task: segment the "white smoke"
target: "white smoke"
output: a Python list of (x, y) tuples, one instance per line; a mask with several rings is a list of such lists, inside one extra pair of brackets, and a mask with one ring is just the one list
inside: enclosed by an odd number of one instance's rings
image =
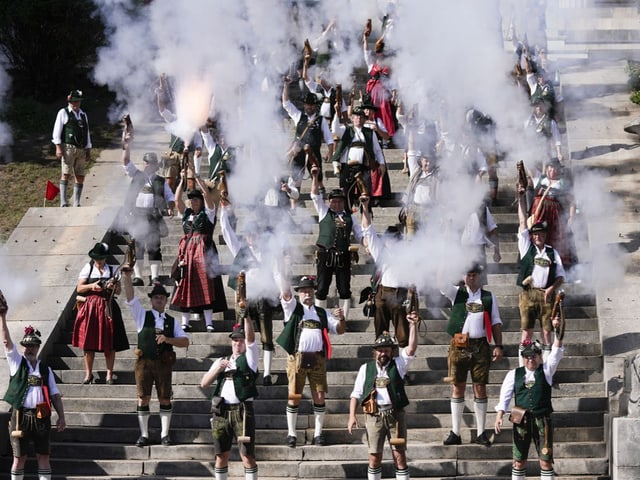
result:
[[(178, 4), (170, 0), (155, 0), (134, 15), (131, 1), (98, 1), (110, 28), (109, 45), (102, 50), (94, 73), (96, 81), (107, 85), (118, 94), (114, 115), (130, 112), (133, 118), (158, 120), (154, 91), (161, 73), (173, 80), (178, 121), (173, 132), (187, 138), (211, 113), (223, 119), (223, 128), (229, 144), (240, 148), (237, 169), (229, 179), (230, 192), (245, 204), (257, 201), (272, 177), (288, 171), (284, 154), (293, 138), (284, 130), (281, 110), (282, 76), (294, 73), (301, 56), (303, 39), (308, 38), (315, 49), (332, 54), (326, 73), (348, 92), (353, 86), (353, 70), (365, 71), (361, 36), (367, 19), (373, 19), (372, 41), (380, 35), (382, 15), (394, 13), (393, 28), (385, 35), (386, 48), (396, 54), (388, 59), (392, 78), (405, 105), (420, 104), (420, 112), (435, 112), (440, 108), (432, 102), (433, 97), (445, 100), (447, 113), (442, 125), (455, 139), (460, 133), (466, 110), (472, 106), (490, 115), (498, 126), (498, 143), (507, 155), (499, 168), (515, 172), (515, 162), (523, 158), (528, 162), (545, 160), (546, 154), (523, 133), (523, 124), (531, 110), (526, 97), (512, 85), (508, 75), (516, 59), (504, 46), (503, 35), (512, 20), (531, 40), (539, 18), (532, 14), (528, 2), (420, 0), (385, 1), (353, 0), (326, 0), (313, 5), (280, 0), (217, 2), (194, 0)], [(460, 247), (457, 241), (469, 214), (477, 209), (487, 190), (486, 179), (478, 185), (451, 173), (460, 170), (461, 165), (442, 165), (445, 176), (441, 199), (444, 212), (439, 221), (407, 246), (397, 258), (416, 284), (432, 284), (436, 272), (449, 279), (459, 278), (472, 253)], [(584, 214), (590, 216), (593, 190), (586, 196), (576, 192)], [(587, 252), (580, 252), (581, 257), (590, 258)], [(333, 22), (332, 28), (322, 35), (328, 25)]]

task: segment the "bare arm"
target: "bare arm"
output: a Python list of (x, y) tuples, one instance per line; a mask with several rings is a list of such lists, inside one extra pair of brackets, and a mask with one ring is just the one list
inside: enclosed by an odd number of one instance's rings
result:
[(352, 434), (353, 427), (358, 428), (357, 417), (356, 419), (356, 414), (358, 403), (358, 399), (351, 396), (349, 407), (349, 416), (348, 423), (347, 427), (350, 434)]
[(12, 351), (14, 347), (10, 334), (7, 324), (6, 318), (8, 309), (1, 308), (0, 311), (0, 323), (2, 334), (2, 341), (7, 351)]
[(123, 271), (123, 279), (125, 294), (127, 302), (131, 302), (134, 297), (134, 292), (132, 283), (131, 276), (133, 272), (130, 270), (126, 271)]
[(58, 419), (56, 425), (57, 431), (62, 431), (66, 428), (66, 424), (64, 410), (61, 396), (60, 394), (56, 394), (51, 397), (51, 402), (55, 409), (58, 415)]
[(253, 324), (253, 320), (247, 315), (245, 315), (244, 321), (245, 339), (246, 343), (251, 344), (255, 342), (255, 333)]
[(180, 215), (183, 215), (186, 207), (184, 202), (183, 195), (183, 188), (184, 180), (186, 177), (186, 171), (182, 169), (181, 174), (181, 179), (178, 183), (175, 193), (175, 205)]
[(412, 312), (407, 315), (407, 321), (408, 319), (410, 329), (409, 334), (408, 344), (405, 351), (406, 351), (407, 355), (411, 356), (415, 355), (417, 349), (418, 341), (417, 328), (419, 320), (418, 312)]

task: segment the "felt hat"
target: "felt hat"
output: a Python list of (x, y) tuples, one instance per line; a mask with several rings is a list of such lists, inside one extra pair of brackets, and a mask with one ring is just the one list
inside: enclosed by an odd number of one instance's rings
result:
[(551, 166), (555, 168), (561, 168), (562, 166), (561, 162), (560, 161), (557, 157), (553, 157), (547, 162), (547, 166)]
[(156, 282), (153, 287), (152, 291), (148, 294), (149, 298), (151, 298), (156, 295), (163, 295), (167, 297), (169, 297), (170, 296), (168, 292), (165, 288), (161, 283)]
[(198, 198), (203, 201), (205, 200), (201, 191), (197, 189), (191, 189), (187, 194), (187, 198), (190, 199), (194, 198)]
[(362, 106), (358, 106), (352, 109), (352, 115), (366, 116), (364, 110)]
[(21, 346), (34, 345), (41, 345), (40, 332), (30, 325), (24, 329), (24, 334), (23, 338), (20, 342)]
[(369, 94), (365, 94), (363, 97), (362, 103), (359, 107), (363, 109), (377, 109), (377, 108), (373, 103)]
[(98, 242), (94, 246), (88, 253), (89, 257), (95, 260), (101, 260), (107, 258), (109, 254), (109, 247), (106, 243)]
[(531, 341), (532, 340), (527, 340), (520, 344), (519, 350), (522, 357), (531, 357), (542, 353), (542, 347), (541, 343), (537, 340)]
[(304, 95), (303, 99), (303, 103), (306, 104), (316, 105), (318, 102), (318, 96), (312, 92), (308, 92)]
[(478, 263), (475, 263), (471, 265), (467, 271), (467, 273), (474, 273), (479, 274), (483, 272), (484, 271), (484, 267), (482, 264)]
[(389, 332), (385, 331), (378, 336), (372, 346), (372, 348), (389, 347), (395, 347), (396, 343), (395, 339)]
[(546, 232), (548, 227), (547, 222), (538, 222), (531, 226), (530, 233), (533, 233)]
[(244, 339), (246, 338), (244, 329), (242, 325), (238, 324), (237, 324), (235, 325), (234, 325), (231, 333), (229, 334), (229, 338), (234, 339)]
[(316, 286), (316, 280), (314, 276), (303, 276), (300, 280), (298, 284), (295, 288), (295, 291), (299, 291), (302, 288), (315, 288)]
[(329, 194), (328, 198), (330, 199), (339, 198), (345, 199), (345, 195), (343, 190), (341, 189), (333, 189)]
[(83, 92), (80, 90), (72, 90), (69, 94), (67, 98), (68, 102), (82, 101), (83, 99)]

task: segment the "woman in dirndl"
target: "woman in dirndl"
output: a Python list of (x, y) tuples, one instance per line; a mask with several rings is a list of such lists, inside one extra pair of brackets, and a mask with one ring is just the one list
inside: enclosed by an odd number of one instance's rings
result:
[(85, 377), (82, 383), (89, 384), (94, 382), (93, 366), (96, 352), (104, 352), (107, 372), (105, 380), (106, 384), (114, 384), (113, 372), (116, 352), (129, 349), (129, 344), (121, 312), (115, 297), (120, 293), (120, 286), (118, 266), (109, 265), (105, 262), (109, 254), (109, 246), (105, 243), (96, 243), (88, 253), (91, 260), (80, 271), (76, 290), (78, 295), (77, 299), (78, 308), (72, 335), (72, 345), (82, 349), (84, 353)]
[(186, 194), (191, 207), (186, 207), (182, 195), (183, 182), (176, 188), (176, 207), (181, 215), (184, 234), (180, 241), (178, 253), (178, 264), (181, 271), (180, 279), (177, 284), (170, 308), (182, 312), (182, 328), (186, 331), (190, 331), (189, 313), (203, 313), (208, 333), (214, 331), (212, 316), (214, 312), (226, 311), (227, 307), (217, 250), (213, 240), (213, 232), (215, 224), (215, 205), (207, 187), (200, 178), (195, 178), (200, 189), (192, 189)]

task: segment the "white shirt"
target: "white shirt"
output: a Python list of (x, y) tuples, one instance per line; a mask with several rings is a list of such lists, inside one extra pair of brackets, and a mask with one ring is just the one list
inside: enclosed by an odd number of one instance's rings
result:
[[(295, 123), (297, 125), (303, 113), (289, 100), (283, 103), (283, 107), (290, 117)], [(324, 143), (328, 145), (334, 145), (333, 137), (329, 128), (326, 118), (322, 117), (319, 121), (321, 131)], [(308, 125), (314, 122), (318, 115), (319, 114), (315, 113), (308, 117)]]
[(396, 260), (394, 263), (393, 252), (388, 249), (384, 241), (377, 235), (373, 225), (370, 225), (363, 229), (363, 234), (367, 244), (369, 252), (373, 259), (376, 265), (376, 269), (381, 273), (380, 283), (384, 286), (392, 288), (406, 287), (406, 281), (402, 280), (407, 277), (404, 271), (404, 267), (400, 265)]
[[(262, 251), (254, 245), (246, 245), (256, 261), (257, 264), (245, 270), (246, 292), (247, 298), (251, 300), (255, 300), (259, 298), (277, 299), (279, 295), (279, 288), (275, 281), (274, 274), (276, 267), (275, 263), (270, 255), (265, 258)], [(221, 207), (219, 216), (221, 231), (225, 242), (235, 259), (243, 246), (230, 224), (229, 215), (226, 207)]]
[[(318, 352), (323, 351), (324, 347), (322, 329), (303, 328), (299, 330), (300, 335), (298, 347), (298, 351), (303, 352)], [(284, 312), (285, 324), (290, 320), (298, 302), (293, 295), (288, 302), (281, 297), (281, 304)], [(315, 306), (308, 306), (301, 303), (303, 310), (302, 320), (314, 320), (320, 323), (320, 318), (317, 313)], [(337, 335), (337, 328), (340, 322), (327, 310), (327, 317), (328, 331)]]
[[(245, 355), (248, 367), (255, 372), (257, 372), (259, 355), (257, 342), (246, 343), (246, 348)], [(234, 383), (233, 381), (227, 381), (224, 378), (220, 396), (224, 399), (226, 403), (233, 404), (240, 403), (240, 399), (236, 395)], [(236, 357), (231, 356), (229, 359), (229, 364), (225, 370), (225, 372), (236, 370)], [(212, 372), (218, 369), (221, 361), (228, 357), (220, 357), (213, 363), (208, 372)], [(253, 397), (246, 399), (246, 401), (252, 401)]]
[[(145, 181), (143, 187), (137, 195), (136, 198), (135, 206), (139, 208), (154, 208), (155, 206), (153, 191), (153, 185), (152, 181), (156, 174), (149, 175), (142, 170), (140, 170), (130, 161), (125, 165), (123, 167), (126, 173), (132, 180), (134, 178), (139, 170), (145, 177)], [(166, 202), (174, 202), (175, 197), (168, 183), (165, 180), (163, 194)]]
[[(146, 311), (136, 296), (130, 301), (124, 301), (128, 306), (136, 324), (137, 332), (141, 331), (145, 323)], [(154, 316), (156, 329), (164, 329), (165, 313), (161, 313), (151, 309)], [(174, 318), (174, 326), (173, 337), (178, 338), (185, 337), (183, 338), (188, 338), (188, 337), (181, 327), (178, 321)]]
[[(498, 403), (495, 407), (496, 412), (500, 411), (507, 412), (514, 394), (515, 374), (515, 369), (511, 369), (506, 375), (502, 384)], [(546, 381), (551, 386), (553, 382), (553, 377), (564, 354), (564, 348), (555, 346), (555, 343), (548, 358), (543, 364), (543, 369)], [(535, 370), (530, 370), (525, 368), (525, 382), (534, 381)]]
[(91, 138), (88, 123), (88, 118), (85, 112), (81, 109), (76, 112), (69, 106), (59, 110), (55, 121), (52, 136), (52, 143), (58, 145), (63, 143), (62, 138), (63, 128), (69, 118), (69, 114), (73, 114), (80, 121), (82, 113), (84, 115), (87, 122), (87, 142), (85, 148), (87, 149), (92, 148)]
[[(354, 147), (346, 146), (339, 161), (346, 164), (350, 161), (357, 161), (361, 164), (364, 153), (364, 147)], [(385, 164), (384, 156), (377, 137), (376, 133), (372, 131), (372, 144), (375, 160), (378, 164), (383, 165)], [(353, 126), (354, 134), (351, 142), (358, 141), (365, 143), (365, 138), (361, 128), (359, 129)]]
[[(550, 266), (546, 267), (534, 263), (533, 270), (531, 275), (533, 280), (532, 287), (537, 288), (545, 288), (549, 279)], [(530, 233), (528, 229), (524, 229), (518, 233), (518, 247), (520, 255), (520, 259), (524, 257), (532, 244), (530, 237)], [(554, 249), (554, 258), (556, 265), (556, 278), (566, 276), (561, 257), (557, 250)], [(536, 252), (534, 259), (538, 258), (551, 262), (546, 252), (546, 248), (539, 249), (534, 245)]]
[[(35, 408), (37, 404), (46, 401), (42, 388), (35, 386), (28, 387), (26, 396), (23, 403), (23, 407), (31, 409)], [(17, 350), (15, 343), (10, 351), (5, 348), (5, 352), (10, 374), (11, 377), (16, 374), (21, 364), (23, 357)], [(49, 368), (49, 376), (48, 380), (49, 388), (49, 398), (60, 393), (53, 374), (51, 368)], [(40, 360), (38, 360), (34, 369), (29, 361), (26, 362), (29, 369), (29, 375), (40, 377)]]
[(493, 245), (493, 242), (487, 237), (487, 233), (491, 232), (497, 228), (494, 218), (488, 208), (489, 207), (485, 207), (486, 211), (486, 226), (481, 224), (479, 216), (477, 212), (473, 212), (469, 217), (462, 234), (461, 239), (462, 245), (469, 246)]
[[(410, 365), (416, 357), (414, 356), (409, 356), (406, 351), (408, 347), (401, 349), (399, 355), (394, 358), (399, 375), (404, 378)], [(360, 367), (354, 384), (354, 388), (350, 396), (352, 398), (360, 399), (363, 394), (364, 384), (366, 377), (367, 364), (365, 363)], [(376, 387), (376, 400), (379, 405), (389, 405), (392, 403), (387, 387)], [(384, 377), (389, 378), (385, 367), (380, 367), (376, 361), (377, 373), (377, 377)]]
[[(470, 338), (474, 339), (486, 337), (484, 322), (484, 311), (478, 312), (468, 312), (462, 329), (462, 333), (468, 333)], [(467, 304), (482, 304), (481, 297), (481, 287), (474, 293), (467, 287), (451, 286), (441, 292), (453, 303), (456, 297), (459, 288), (466, 288), (468, 295)], [(491, 325), (502, 325), (497, 302), (495, 295), (491, 291), (492, 303), (492, 309), (490, 313)]]

